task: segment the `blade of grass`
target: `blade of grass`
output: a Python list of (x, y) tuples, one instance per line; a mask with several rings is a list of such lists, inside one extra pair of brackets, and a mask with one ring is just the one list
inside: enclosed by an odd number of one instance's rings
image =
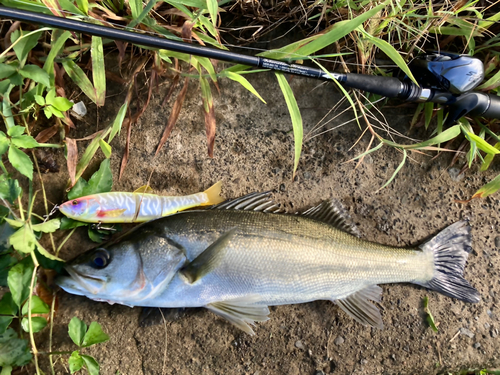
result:
[(294, 164), (292, 180), (294, 178), (298, 165), (301, 153), (303, 140), (303, 126), (301, 114), (292, 90), (288, 82), (283, 74), (279, 72), (275, 72), (281, 90), (285, 99), (291, 118), (293, 128), (294, 138)]
[(113, 123), (110, 134), (108, 139), (108, 143), (112, 143), (111, 142), (117, 134), (120, 134), (121, 129), (127, 110), (128, 106), (125, 102), (121, 107)]
[(96, 92), (92, 84), (81, 68), (72, 60), (64, 60), (62, 63), (65, 70), (68, 75), (78, 86), (93, 102), (97, 104)]
[(104, 61), (104, 57), (102, 41), (101, 37), (92, 36), (91, 56), (92, 60), (92, 69), (93, 79), (95, 94), (95, 102), (97, 106), (103, 106), (105, 102), (106, 88), (106, 82)]
[(215, 133), (216, 123), (214, 110), (213, 103), (213, 99), (209, 83), (201, 74), (199, 78), (201, 89), (203, 105), (204, 105), (205, 125), (206, 130), (208, 153), (209, 157), (213, 157), (213, 153), (215, 137)]
[(394, 179), (404, 165), (407, 157), (407, 151), (404, 149), (402, 149), (403, 153), (403, 158), (401, 162), (398, 166), (389, 180), (380, 188), (377, 190), (379, 191), (383, 189), (389, 185)]
[(243, 87), (249, 91), (254, 95), (259, 98), (262, 102), (266, 103), (266, 102), (255, 89), (248, 80), (239, 74), (231, 72), (232, 71), (226, 71), (224, 74), (226, 77), (241, 84)]
[(482, 187), (473, 195), (471, 199), (478, 198), (485, 198), (490, 195), (494, 193), (500, 189), (500, 175), (498, 175), (491, 181)]

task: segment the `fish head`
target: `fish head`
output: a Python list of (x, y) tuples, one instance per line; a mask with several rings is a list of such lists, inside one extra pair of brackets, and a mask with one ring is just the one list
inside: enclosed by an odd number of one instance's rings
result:
[(100, 203), (95, 197), (91, 196), (85, 196), (68, 201), (59, 206), (59, 210), (67, 217), (81, 221), (85, 221), (93, 219), (96, 217), (100, 209)]
[(64, 267), (69, 276), (60, 275), (56, 280), (57, 284), (69, 293), (86, 296), (92, 299), (124, 303), (128, 298), (141, 292), (144, 288), (146, 283), (143, 270), (142, 260), (139, 253), (131, 242), (125, 241), (107, 248), (101, 247), (90, 250), (78, 256)]
[(146, 300), (152, 300), (163, 291), (186, 261), (184, 250), (175, 243), (167, 238), (158, 236), (150, 231), (138, 227), (120, 241), (106, 246), (96, 248), (83, 253), (68, 263), (65, 267), (67, 274), (58, 276), (55, 283), (68, 293), (85, 296), (94, 300), (137, 306), (144, 305)]

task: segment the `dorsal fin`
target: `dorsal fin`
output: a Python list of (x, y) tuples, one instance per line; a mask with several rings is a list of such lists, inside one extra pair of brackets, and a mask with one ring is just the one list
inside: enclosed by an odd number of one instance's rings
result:
[(302, 215), (311, 219), (323, 222), (343, 231), (351, 234), (357, 237), (360, 237), (360, 233), (356, 226), (352, 224), (349, 216), (341, 204), (337, 201), (331, 199), (325, 201), (320, 204), (305, 211)]
[(226, 201), (220, 204), (211, 207), (210, 209), (215, 209), (222, 210), (226, 209), (235, 210), (247, 210), (263, 212), (270, 213), (278, 213), (283, 212), (279, 205), (274, 202), (271, 196), (271, 191), (266, 191), (268, 192), (253, 193), (234, 199)]

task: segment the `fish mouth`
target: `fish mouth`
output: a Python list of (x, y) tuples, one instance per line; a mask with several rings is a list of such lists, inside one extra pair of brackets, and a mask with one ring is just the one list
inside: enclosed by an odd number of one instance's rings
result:
[(69, 293), (80, 295), (87, 295), (89, 292), (94, 295), (99, 293), (105, 285), (106, 281), (107, 281), (105, 277), (95, 276), (86, 275), (78, 272), (75, 268), (69, 265), (65, 265), (64, 270), (70, 275), (68, 276), (60, 275), (56, 280), (56, 284)]

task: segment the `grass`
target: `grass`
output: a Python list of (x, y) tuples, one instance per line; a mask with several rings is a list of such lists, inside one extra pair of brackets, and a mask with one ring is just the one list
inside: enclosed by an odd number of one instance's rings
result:
[[(0, 55), (0, 112), (5, 127), (0, 134), (0, 155), (4, 156), (0, 164), (0, 196), (4, 204), (0, 209), (1, 240), (0, 255), (0, 285), (10, 288), (0, 302), (0, 346), (6, 343), (15, 344), (16, 350), (0, 356), (2, 375), (10, 373), (13, 368), (33, 363), (37, 374), (42, 373), (37, 360), (39, 355), (49, 355), (51, 368), (42, 371), (55, 373), (52, 356), (67, 355), (70, 372), (74, 372), (85, 366), (90, 374), (98, 373), (98, 365), (94, 359), (80, 352), (80, 348), (106, 340), (93, 322), (89, 328), (77, 319), (70, 322), (69, 335), (79, 349), (75, 351), (39, 353), (36, 347), (36, 333), (43, 329), (52, 329), (56, 296), (47, 288), (45, 300), (33, 294), (34, 289), (45, 287), (42, 278), (36, 278), (37, 269), (60, 269), (59, 252), (79, 224), (71, 221), (43, 220), (50, 212), (34, 149), (39, 148), (65, 148), (67, 160), (69, 198), (90, 192), (111, 190), (109, 163), (115, 137), (126, 137), (127, 146), (121, 160), (120, 178), (127, 166), (131, 127), (146, 110), (153, 89), (166, 75), (174, 82), (168, 96), (169, 101), (178, 84), (183, 86), (174, 102), (169, 120), (156, 150), (158, 155), (181, 113), (189, 81), (198, 81), (204, 111), (208, 156), (213, 157), (217, 109), (212, 98), (219, 79), (229, 79), (251, 92), (257, 100), (265, 101), (244, 76), (262, 71), (239, 65), (219, 69), (209, 59), (163, 50), (155, 50), (85, 35), (31, 25), (1, 21), (0, 35), (11, 43)], [(490, 6), (482, 6), (476, 1), (375, 1), (371, 0), (309, 1), (305, 3), (278, 1), (266, 8), (261, 2), (200, 0), (158, 1), (89, 0), (0, 0), (0, 5), (86, 20), (111, 27), (137, 29), (167, 38), (228, 49), (225, 39), (230, 37), (242, 46), (256, 39), (267, 37), (287, 22), (302, 39), (273, 51), (258, 51), (262, 56), (318, 66), (328, 71), (344, 71), (391, 76), (398, 69), (413, 79), (408, 63), (424, 51), (447, 49), (457, 53), (467, 53), (481, 59), (485, 63), (486, 80), (477, 90), (498, 95), (500, 88), (500, 57), (499, 14)], [(444, 128), (445, 112), (433, 103), (417, 105), (411, 126), (425, 128), (428, 139), (419, 142), (394, 131), (383, 117), (381, 108), (388, 103), (385, 99), (348, 91), (339, 86), (362, 134), (371, 136), (368, 148), (352, 160), (360, 163), (365, 156), (388, 146), (401, 150), (402, 161), (382, 188), (391, 183), (414, 152), (444, 152), (451, 143), (458, 144), (456, 155), (465, 153), (467, 162), (462, 168), (471, 168), (479, 162), (481, 173), (489, 168), (500, 149), (500, 130), (496, 121), (480, 118), (464, 118), (449, 128)], [(99, 130), (89, 129), (87, 140), (77, 140), (71, 137), (75, 125), (68, 112), (74, 104), (68, 100), (74, 94), (64, 81), (65, 74), (98, 108), (106, 105), (106, 57), (107, 53), (117, 53), (120, 67), (130, 78), (126, 84), (127, 96), (115, 118)], [(277, 83), (286, 101), (295, 138), (292, 168), (294, 173), (299, 169), (302, 144), (327, 131), (320, 124), (304, 135), (301, 114), (286, 75), (276, 73)], [(140, 106), (135, 104), (136, 78), (142, 71), (148, 75), (147, 99)], [(98, 172), (87, 182), (82, 179), (83, 174), (100, 149), (106, 158)], [(500, 174), (475, 193), (472, 198), (486, 197), (500, 189)], [(97, 342), (85, 342), (85, 335), (92, 329), (99, 333)], [(44, 213), (32, 212), (36, 199), (43, 200)], [(53, 233), (62, 230), (70, 231), (57, 245)], [(33, 137), (34, 125), (43, 122), (50, 125)], [(33, 181), (37, 177), (42, 183), (41, 195), (33, 191)], [(102, 233), (89, 228), (89, 236), (97, 241), (102, 240)], [(18, 179), (26, 180), (29, 191), (22, 191)], [(49, 249), (41, 245), (41, 235), (48, 237)], [(128, 56), (133, 56), (134, 64), (122, 65)], [(85, 149), (80, 159), (78, 149)]]

